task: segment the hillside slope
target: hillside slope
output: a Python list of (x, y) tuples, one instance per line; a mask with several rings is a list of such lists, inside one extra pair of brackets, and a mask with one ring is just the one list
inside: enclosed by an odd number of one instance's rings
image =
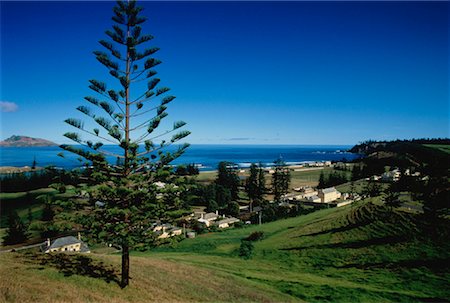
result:
[[(394, 211), (366, 200), (356, 205), (340, 208), (322, 210), (308, 215), (245, 228), (201, 235), (194, 239), (187, 239), (171, 247), (161, 247), (151, 252), (133, 252), (131, 272), (132, 279), (130, 288), (121, 290), (115, 282), (117, 275), (103, 264), (111, 264), (118, 270), (120, 261), (118, 256), (93, 256), (98, 271), (89, 272), (82, 269), (92, 261), (61, 258), (45, 261), (47, 257), (30, 256), (14, 253), (0, 255), (0, 274), (11, 278), (0, 280), (0, 300), (11, 302), (38, 301), (107, 302), (181, 301), (186, 302), (210, 301), (323, 302), (404, 302), (443, 301), (450, 296), (450, 246), (447, 240), (450, 233), (448, 221), (440, 225), (441, 234), (435, 237), (428, 233), (420, 218), (411, 214)], [(239, 257), (240, 240), (255, 231), (264, 231), (264, 240), (254, 242), (253, 256), (247, 260)]]
[[(312, 302), (361, 301), (367, 302), (392, 301), (400, 302), (423, 301), (443, 301), (450, 296), (450, 272), (449, 265), (450, 257), (448, 240), (449, 230), (448, 222), (442, 224), (440, 237), (433, 238), (426, 230), (426, 226), (414, 215), (400, 212), (392, 212), (387, 208), (368, 202), (363, 202), (358, 205), (335, 209), (322, 210), (305, 216), (274, 222), (249, 228), (202, 236), (194, 241), (184, 241), (177, 247), (159, 254), (160, 258), (187, 263), (233, 274), (248, 280), (271, 286), (282, 292), (298, 299)], [(256, 230), (264, 232), (266, 236), (262, 241), (256, 242), (252, 259), (244, 260), (237, 256), (241, 239)]]

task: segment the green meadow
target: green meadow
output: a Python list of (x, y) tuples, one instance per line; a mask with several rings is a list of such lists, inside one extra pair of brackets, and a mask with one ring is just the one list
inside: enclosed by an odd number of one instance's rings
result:
[[(37, 296), (48, 298), (54, 293), (62, 301), (143, 302), (152, 300), (194, 302), (262, 302), (407, 302), (442, 301), (450, 297), (449, 244), (445, 237), (428, 235), (424, 226), (416, 215), (394, 210), (366, 201), (348, 206), (322, 210), (303, 216), (281, 220), (265, 224), (205, 234), (146, 252), (133, 252), (131, 267), (132, 282), (129, 288), (122, 291), (114, 280), (106, 283), (104, 273), (88, 274), (75, 269), (69, 274), (57, 266), (57, 262), (39, 263), (40, 256), (12, 253), (0, 255), (3, 264), (9, 264), (1, 271), (10, 271), (11, 279), (1, 281), (2, 296), (12, 302), (22, 302)], [(111, 275), (118, 279), (120, 257), (116, 255), (103, 255), (92, 253), (91, 257), (103, 267), (116, 268)], [(253, 249), (248, 260), (240, 257), (241, 240), (256, 231), (263, 232), (263, 239), (253, 242)], [(29, 295), (20, 293), (18, 286), (27, 280), (32, 290)], [(443, 234), (449, 234), (447, 221), (443, 226)], [(57, 291), (58, 287), (72, 290), (77, 293)], [(91, 292), (82, 291), (87, 287), (92, 288)]]

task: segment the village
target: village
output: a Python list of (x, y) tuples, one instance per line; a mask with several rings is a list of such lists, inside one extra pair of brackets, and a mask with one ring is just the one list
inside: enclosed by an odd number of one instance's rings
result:
[[(195, 226), (201, 226), (201, 230), (212, 232), (229, 228), (254, 224), (262, 224), (261, 216), (264, 207), (247, 204), (240, 204), (238, 216), (232, 216), (223, 211), (207, 212), (205, 207), (194, 207), (192, 213), (183, 217), (181, 221), (186, 222), (179, 226), (175, 223), (156, 221), (148, 228), (148, 232), (158, 241), (166, 241), (172, 238), (183, 239), (195, 238), (198, 232), (190, 227)], [(272, 206), (290, 209), (301, 207), (312, 210), (345, 206), (367, 197), (355, 192), (346, 192), (342, 193), (334, 187), (320, 188), (312, 186), (300, 186), (291, 188), (288, 193), (283, 195), (281, 201), (268, 201)], [(40, 247), (42, 252), (48, 253), (59, 252), (72, 252), (89, 253), (90, 249), (82, 239), (80, 231), (77, 237), (69, 236), (57, 238), (52, 241), (48, 238)], [(365, 181), (385, 183), (391, 183), (399, 181), (402, 175), (406, 176), (421, 177), (419, 172), (411, 173), (408, 168), (402, 173), (397, 167), (380, 175), (376, 175), (366, 178)], [(333, 163), (329, 161), (317, 161), (288, 167), (291, 172), (318, 170), (336, 167), (340, 169), (346, 168), (348, 164), (341, 162)], [(166, 187), (166, 183), (157, 181), (153, 184), (157, 189), (162, 190)], [(274, 171), (273, 167), (267, 167), (263, 170), (269, 175), (273, 175)], [(94, 206), (101, 208), (105, 206), (105, 202), (97, 201)], [(256, 222), (249, 219), (253, 216), (257, 218)], [(86, 192), (82, 192), (81, 196), (87, 198)], [(247, 170), (239, 170), (239, 173), (247, 173)], [(156, 198), (161, 199), (163, 195), (159, 193)]]

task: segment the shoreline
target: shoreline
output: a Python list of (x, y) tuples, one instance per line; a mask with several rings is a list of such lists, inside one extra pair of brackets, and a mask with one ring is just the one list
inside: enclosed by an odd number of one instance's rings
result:
[[(302, 162), (298, 162), (290, 164), (291, 163), (286, 163), (286, 166), (295, 171), (305, 171), (321, 169), (325, 167), (329, 167), (333, 166), (332, 161), (304, 161)], [(21, 173), (28, 172), (32, 172), (39, 171), (44, 169), (44, 167), (36, 167), (33, 169), (29, 166), (0, 166), (0, 174)], [(198, 174), (207, 173), (217, 173), (218, 169), (213, 169), (209, 170), (200, 170)], [(245, 165), (247, 166), (242, 167), (238, 166), (236, 169), (240, 172), (245, 172), (249, 170), (249, 166)], [(263, 169), (269, 171), (273, 170), (275, 168), (272, 166), (264, 166)]]
[(42, 167), (35, 167), (33, 170), (31, 167), (27, 166), (20, 167), (12, 166), (0, 166), (0, 174), (10, 174), (19, 173), (32, 172), (39, 171), (45, 169)]

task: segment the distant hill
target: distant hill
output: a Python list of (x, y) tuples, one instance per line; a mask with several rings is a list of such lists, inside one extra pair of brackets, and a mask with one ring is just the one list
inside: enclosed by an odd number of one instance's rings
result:
[(388, 149), (398, 149), (401, 147), (415, 145), (450, 145), (450, 138), (436, 138), (434, 139), (418, 139), (406, 140), (384, 141), (379, 141), (369, 140), (356, 145), (351, 148), (348, 152), (355, 153), (365, 154), (368, 155), (380, 151), (385, 151)]
[(57, 146), (57, 144), (53, 142), (43, 139), (39, 138), (35, 138), (24, 136), (23, 136), (14, 135), (9, 138), (5, 140), (0, 142), (0, 146), (3, 147), (29, 147), (48, 146)]
[(363, 154), (366, 156), (357, 161), (365, 164), (366, 173), (362, 177), (370, 176), (376, 174), (380, 174), (384, 172), (386, 166), (393, 167), (397, 167), (401, 169), (412, 168), (425, 174), (425, 175), (440, 176), (448, 175), (450, 168), (449, 156), (450, 144), (450, 139), (441, 139), (421, 139), (407, 140), (385, 141), (367, 141), (353, 147), (349, 152)]

